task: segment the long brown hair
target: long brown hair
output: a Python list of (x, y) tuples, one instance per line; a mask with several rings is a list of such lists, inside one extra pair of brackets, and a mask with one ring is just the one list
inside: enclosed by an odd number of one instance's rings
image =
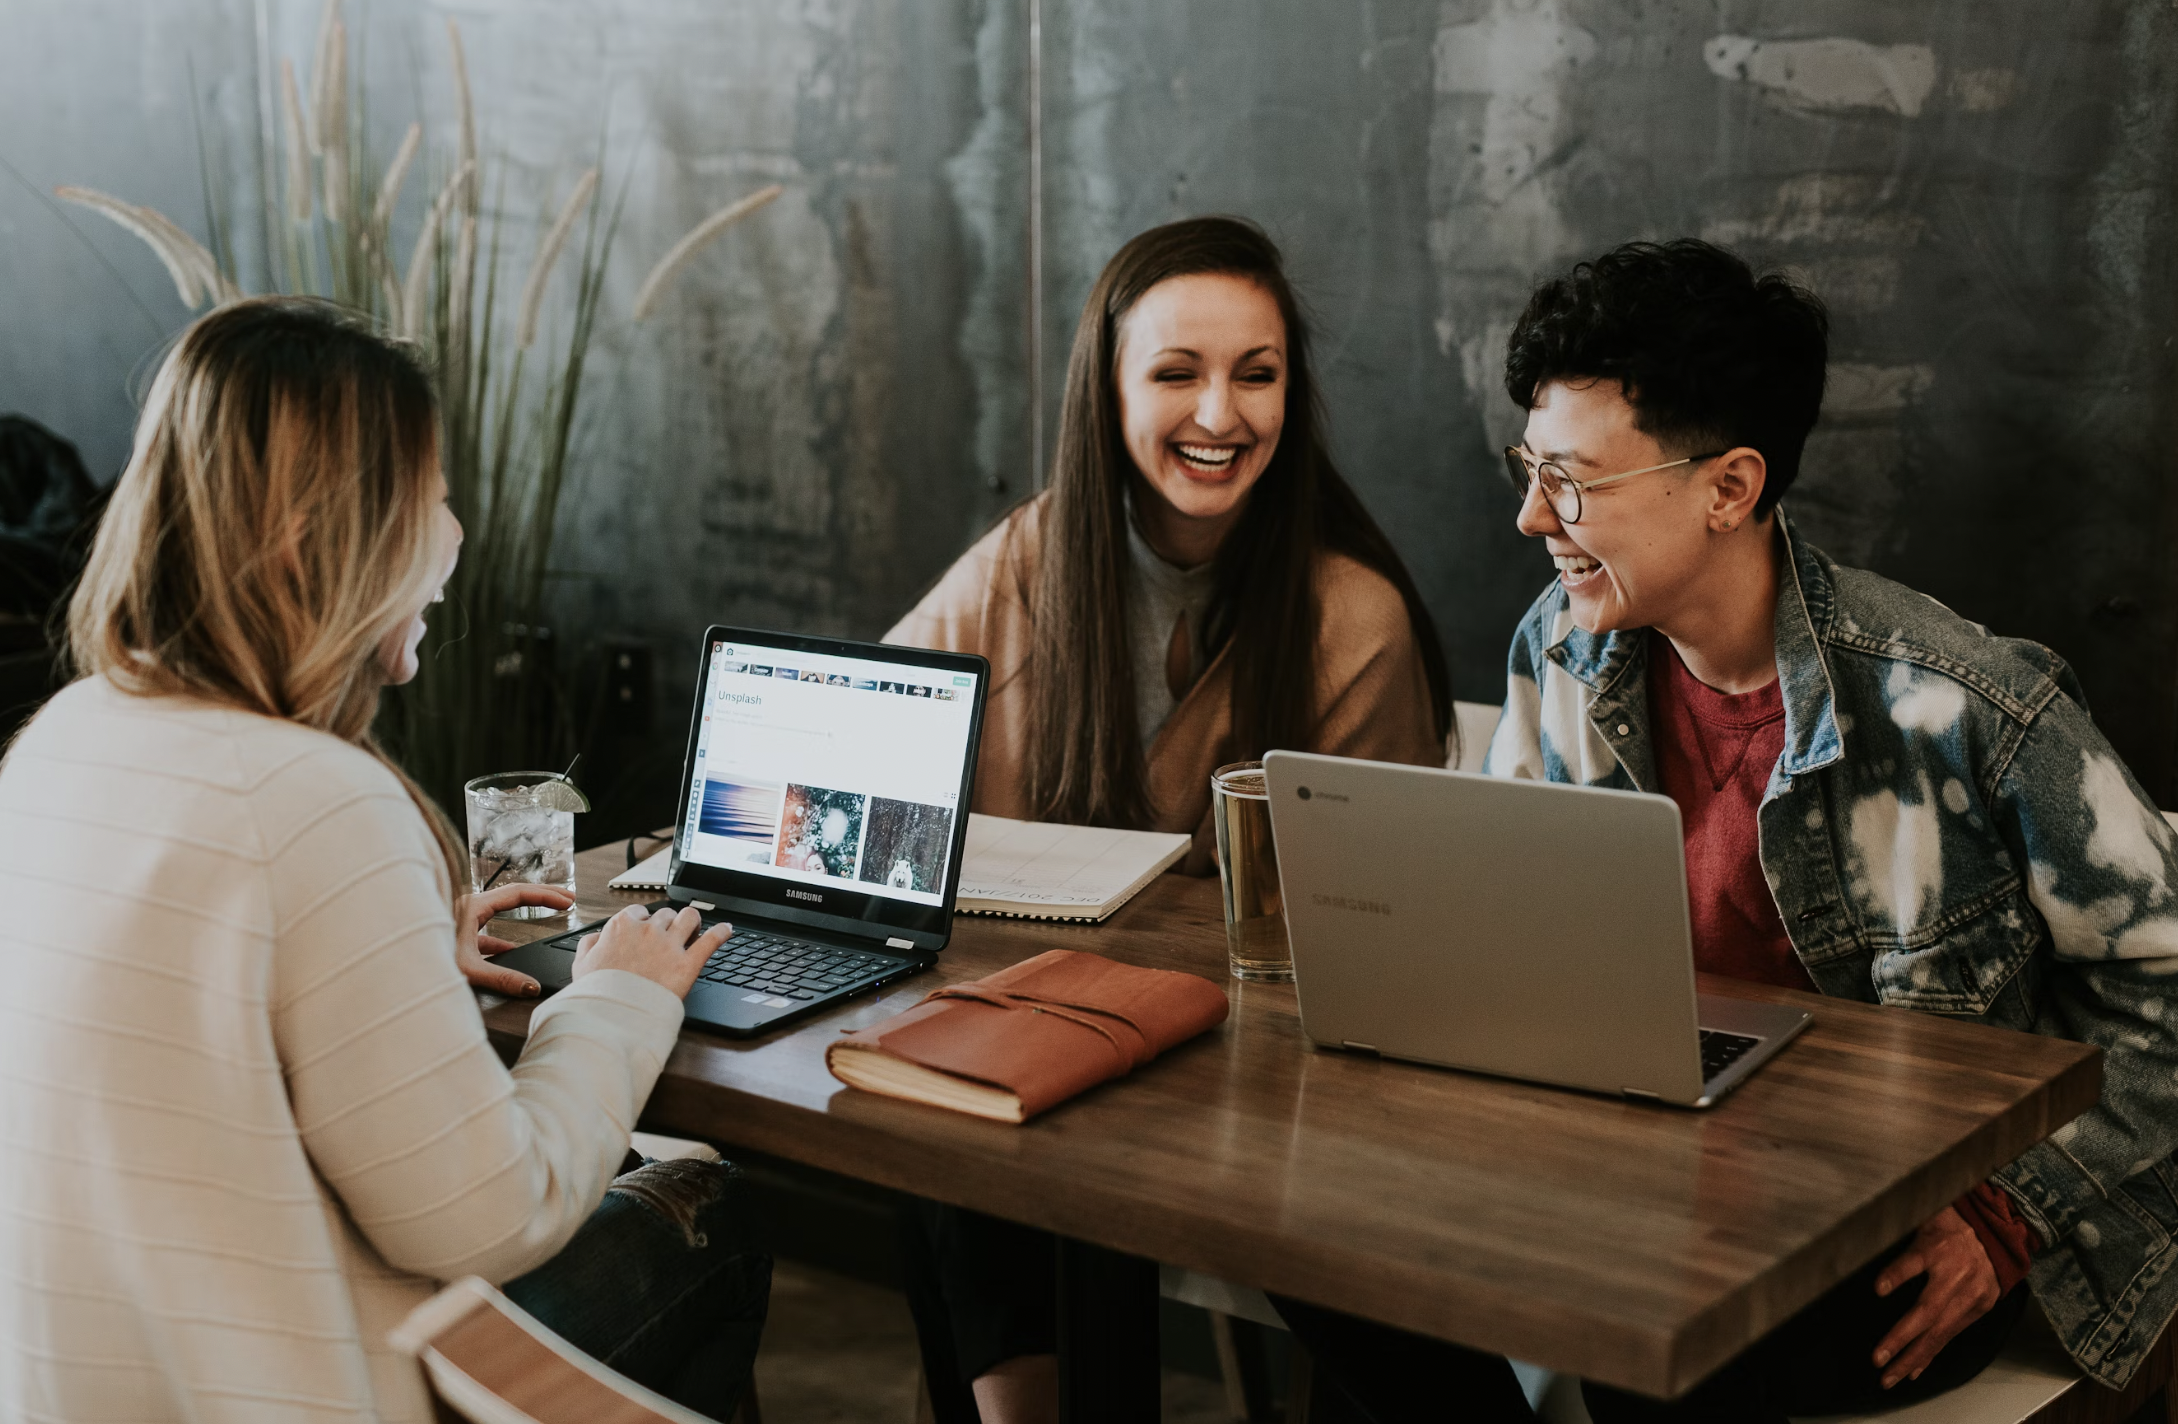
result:
[(1433, 622), (1396, 550), (1337, 471), (1323, 440), (1324, 417), (1310, 362), (1308, 324), (1273, 241), (1254, 223), (1209, 216), (1157, 227), (1132, 239), (1107, 264), (1086, 302), (1071, 352), (1047, 503), (1042, 512), (1031, 663), (1029, 789), (1039, 817), (1073, 823), (1142, 827), (1151, 821), (1145, 756), (1139, 735), (1125, 601), (1127, 487), (1134, 464), (1125, 447), (1116, 371), (1124, 319), (1139, 299), (1160, 282), (1187, 275), (1226, 274), (1247, 278), (1275, 298), (1286, 332), (1287, 395), (1283, 434), (1215, 561), (1215, 590), (1205, 623), (1207, 651), (1231, 646), (1233, 758), (1253, 758), (1274, 747), (1307, 748), (1315, 734), (1317, 608), (1314, 573), (1323, 553), (1342, 552), (1387, 578), (1401, 593), (1425, 668), (1438, 736), (1444, 737), (1452, 713), (1447, 667)]
[(429, 597), (446, 551), (436, 538), (437, 413), (429, 377), (407, 349), (373, 334), (361, 319), (314, 299), (260, 298), (224, 306), (188, 327), (160, 367), (137, 427), (132, 457), (114, 490), (67, 614), (67, 645), (74, 669), (140, 695), (187, 695), (303, 724), (362, 747), (394, 771), (430, 825), (457, 893), (467, 876), (462, 851), (443, 813), (378, 749), (371, 732), (385, 678), (379, 648)]

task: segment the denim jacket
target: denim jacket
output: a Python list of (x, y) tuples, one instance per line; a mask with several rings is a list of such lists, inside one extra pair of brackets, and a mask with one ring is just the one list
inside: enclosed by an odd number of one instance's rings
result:
[[(1779, 514), (1786, 556), (1776, 613), (1776, 656), (1785, 711), (1785, 743), (1758, 808), (1759, 859), (1795, 951), (1822, 993), (1970, 1019), (2098, 1045), (2104, 1052), (2101, 1101), (1993, 1176), (2043, 1240), (2028, 1279), (2055, 1332), (2083, 1370), (2106, 1385), (2123, 1388), (2178, 1308), (2178, 1086), (2178, 838), (2096, 729), (2069, 667), (2040, 644), (1994, 636), (1927, 597), (1865, 571), (1840, 567), (1798, 538)], [(1511, 645), (1506, 706), (1485, 764), (1496, 775), (1655, 791), (1643, 632), (1592, 635), (1573, 626), (1564, 592), (1554, 583), (1528, 611)]]

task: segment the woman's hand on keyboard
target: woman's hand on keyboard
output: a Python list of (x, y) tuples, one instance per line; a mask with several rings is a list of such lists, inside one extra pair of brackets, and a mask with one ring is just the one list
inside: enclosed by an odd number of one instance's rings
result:
[(600, 932), (581, 939), (571, 973), (575, 979), (601, 969), (622, 969), (658, 983), (679, 997), (685, 997), (707, 960), (733, 933), (732, 925), (721, 922), (697, 935), (703, 919), (694, 908), (682, 908), (678, 913), (652, 912), (641, 906), (631, 906), (608, 919)]

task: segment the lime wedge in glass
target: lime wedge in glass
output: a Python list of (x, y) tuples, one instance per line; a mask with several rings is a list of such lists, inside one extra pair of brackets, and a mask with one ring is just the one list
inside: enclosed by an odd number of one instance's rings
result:
[(576, 812), (588, 812), (591, 808), (589, 801), (571, 782), (563, 778), (555, 777), (535, 787), (534, 791), (538, 804), (553, 811)]

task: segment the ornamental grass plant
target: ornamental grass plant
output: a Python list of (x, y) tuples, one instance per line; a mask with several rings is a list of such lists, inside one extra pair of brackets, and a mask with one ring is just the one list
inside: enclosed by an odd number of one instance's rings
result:
[[(547, 630), (556, 527), (568, 479), (579, 404), (626, 187), (606, 210), (596, 164), (584, 169), (537, 242), (518, 290), (508, 280), (509, 248), (527, 224), (511, 224), (503, 202), (504, 167), (480, 156), (476, 116), (459, 27), (445, 22), (458, 119), (451, 146), (432, 146), (421, 122), (410, 123), (390, 158), (373, 151), (366, 124), (366, 93), (351, 81), (349, 37), (340, 0), (326, 0), (305, 91), (289, 58), (279, 62), (274, 138), (260, 156), (262, 202), (250, 212), (221, 192), (199, 136), (208, 234), (203, 242), (161, 212), (94, 190), (61, 186), (55, 196), (99, 213), (144, 241), (192, 310), (246, 296), (232, 238), (239, 223), (262, 224), (262, 291), (319, 296), (369, 314), (382, 329), (418, 344), (437, 377), (441, 403), (441, 458), (453, 508), (467, 532), (463, 555), (423, 647), (418, 678), (385, 698), (377, 732), (392, 753), (449, 810), (459, 815), (465, 781), (489, 772), (565, 767), (577, 749), (568, 680)], [(776, 183), (732, 202), (698, 224), (657, 262), (639, 288), (632, 319), (646, 319), (701, 250), (731, 226), (779, 196)], [(547, 338), (543, 319), (556, 270), (572, 247), (574, 299), (563, 330)], [(395, 232), (401, 196), (412, 175), (428, 185), (429, 199), (404, 242)]]

